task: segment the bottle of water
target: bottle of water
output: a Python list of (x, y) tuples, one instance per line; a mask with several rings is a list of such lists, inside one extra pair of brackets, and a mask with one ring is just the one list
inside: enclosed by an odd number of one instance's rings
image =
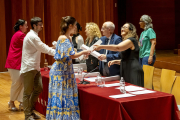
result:
[(48, 64), (47, 59), (45, 59), (44, 66), (44, 71), (48, 71)]
[(126, 93), (125, 86), (125, 82), (123, 78), (124, 77), (121, 77), (120, 82), (120, 92), (124, 94)]
[(103, 87), (102, 84), (102, 79), (100, 74), (98, 74), (97, 79), (97, 81), (96, 82), (98, 87)]

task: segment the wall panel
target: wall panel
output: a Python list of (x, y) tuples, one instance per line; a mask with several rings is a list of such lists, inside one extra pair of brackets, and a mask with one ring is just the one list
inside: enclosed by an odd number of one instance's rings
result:
[(6, 29), (5, 22), (6, 24), (5, 17), (5, 0), (0, 0), (0, 6), (1, 4), (0, 11), (0, 16), (1, 14), (0, 21), (1, 21), (0, 24), (0, 32), (1, 30), (0, 34), (1, 38), (0, 40), (1, 44), (0, 49), (0, 57), (1, 55), (0, 64), (0, 71), (6, 71), (5, 67), (6, 57)]
[[(94, 22), (98, 24), (101, 29), (103, 23), (106, 21), (114, 21), (114, 0), (113, 1), (107, 0), (77, 0), (79, 1), (71, 0), (17, 0), (3, 0), (4, 4), (4, 9), (5, 9), (3, 12), (5, 16), (0, 19), (4, 19), (5, 23), (5, 28), (3, 28), (4, 32), (3, 33), (5, 36), (4, 40), (6, 44), (4, 49), (6, 49), (4, 53), (7, 55), (12, 35), (14, 34), (13, 27), (17, 19), (21, 18), (27, 20), (28, 24), (28, 32), (31, 28), (30, 23), (30, 19), (35, 16), (41, 17), (43, 21), (44, 25), (43, 30), (39, 32), (39, 36), (43, 42), (45, 42), (47, 45), (52, 46), (52, 42), (57, 40), (59, 36), (60, 30), (60, 22), (62, 18), (63, 17), (67, 16), (71, 16), (75, 17), (82, 27), (82, 32), (80, 32), (84, 39), (85, 40), (86, 39), (85, 30), (85, 26), (87, 22)], [(54, 60), (52, 56), (42, 54), (41, 59), (41, 67), (43, 67), (43, 63), (45, 58), (48, 59), (49, 64), (53, 64)], [(0, 4), (1, 10), (3, 5), (3, 4)], [(2, 63), (2, 66), (4, 66), (4, 63)], [(4, 71), (1, 68), (0, 71)]]
[(136, 26), (138, 35), (143, 31), (139, 26), (139, 20), (141, 16), (141, 15), (145, 14), (150, 15), (153, 21), (153, 26), (157, 36), (157, 42), (156, 49), (162, 49), (160, 50), (167, 49), (174, 49), (175, 47), (175, 9), (174, 0), (147, 0), (149, 1), (141, 0), (127, 0), (126, 3), (126, 21), (133, 23)]

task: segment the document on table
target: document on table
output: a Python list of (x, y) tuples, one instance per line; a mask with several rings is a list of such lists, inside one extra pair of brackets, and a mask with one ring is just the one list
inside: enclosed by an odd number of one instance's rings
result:
[(126, 94), (113, 95), (112, 95), (108, 97), (115, 98), (120, 98), (129, 97), (136, 96), (131, 94), (126, 93)]
[(144, 91), (139, 91), (131, 92), (129, 93), (136, 95), (144, 94), (153, 93), (157, 91), (146, 90), (142, 90)]
[(86, 80), (91, 82), (95, 82), (95, 81), (97, 77), (91, 77), (89, 78), (83, 78)]
[(114, 83), (110, 84), (105, 84), (104, 87), (109, 87), (120, 86), (120, 83)]
[[(83, 78), (85, 74), (85, 77), (98, 77), (96, 76), (100, 73), (99, 72), (95, 72), (89, 73), (88, 74), (83, 72), (82, 75), (83, 73)], [(79, 77), (78, 73), (75, 73), (75, 78), (78, 78)]]
[[(125, 86), (125, 90), (128, 91), (133, 91), (144, 90), (146, 89), (141, 87), (130, 85), (129, 86)], [(114, 88), (116, 89), (120, 89), (120, 87), (116, 87), (118, 88)]]
[(103, 82), (104, 81), (108, 81), (119, 80), (120, 78), (120, 76), (119, 75), (115, 75), (115, 76), (106, 77), (102, 77)]

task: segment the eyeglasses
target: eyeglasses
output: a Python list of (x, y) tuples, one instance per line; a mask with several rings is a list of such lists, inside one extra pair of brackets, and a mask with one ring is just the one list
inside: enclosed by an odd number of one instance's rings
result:
[(103, 27), (102, 26), (101, 31), (107, 29)]
[(43, 23), (39, 23), (38, 25), (37, 23), (37, 27), (39, 24), (39, 26), (43, 26)]
[(122, 27), (120, 28), (122, 29), (128, 29), (128, 27), (124, 26)]

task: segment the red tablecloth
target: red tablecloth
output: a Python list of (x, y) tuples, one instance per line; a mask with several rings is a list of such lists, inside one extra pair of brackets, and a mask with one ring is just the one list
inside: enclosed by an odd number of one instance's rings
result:
[[(132, 97), (116, 99), (108, 97), (112, 95), (120, 94), (120, 91), (114, 87), (108, 87), (100, 88), (95, 85), (95, 83), (91, 83), (90, 85), (78, 85), (79, 99), (80, 111), (80, 115), (82, 120), (178, 120), (177, 110), (178, 112), (178, 110), (175, 99), (173, 95), (157, 91), (154, 93), (139, 95), (134, 96)], [(46, 110), (48, 99), (48, 93), (49, 75), (49, 71), (41, 71), (43, 86), (43, 91), (40, 95), (36, 104), (36, 105), (35, 109), (42, 114), (46, 115)], [(105, 83), (110, 83), (117, 82), (119, 81), (115, 81), (111, 82), (107, 82)], [(78, 84), (79, 80), (77, 80)]]

